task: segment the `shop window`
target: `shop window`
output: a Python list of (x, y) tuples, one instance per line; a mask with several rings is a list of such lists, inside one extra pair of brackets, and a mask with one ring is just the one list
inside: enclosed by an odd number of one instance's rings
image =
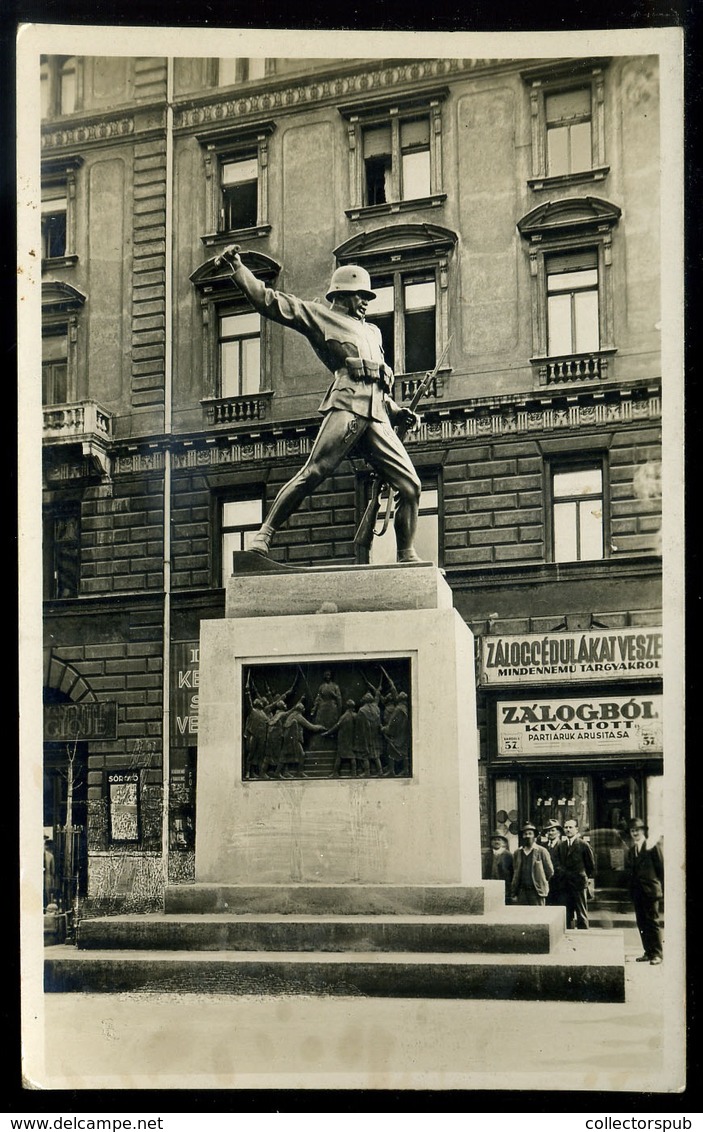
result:
[(397, 104), (370, 102), (340, 107), (340, 113), (347, 122), (350, 160), (351, 192), (351, 207), (346, 213), (354, 219), (368, 211), (398, 212), (410, 208), (435, 207), (443, 202), (441, 148), (442, 125), (441, 106), (447, 90), (440, 90)]
[(232, 573), (233, 553), (248, 549), (263, 520), (263, 498), (259, 495), (233, 499), (224, 499), (220, 501), (221, 559), (221, 584), (224, 588)]
[(550, 356), (569, 355), (598, 350), (600, 345), (599, 328), (599, 304), (597, 254), (592, 248), (581, 252), (546, 257), (548, 352)]
[(556, 774), (555, 775), (530, 777), (528, 785), (528, 808), (527, 819), (531, 821), (541, 830), (551, 818), (562, 824), (568, 819), (575, 820), (581, 833), (588, 830), (592, 827), (593, 802), (591, 784), (591, 778)]
[(552, 202), (538, 207), (518, 222), (518, 229), (528, 245), (532, 305), (533, 345), (532, 365), (540, 384), (604, 380), (611, 375), (612, 358), (616, 354), (614, 335), (614, 303), (612, 273), (613, 243), (612, 231), (621, 216), (619, 208), (604, 201), (589, 197)]
[(43, 591), (45, 600), (72, 598), (78, 596), (80, 572), (80, 504), (77, 502), (54, 509), (50, 509), (45, 513), (43, 527)]
[[(432, 562), (437, 566), (441, 566), (440, 513), (440, 493), (437, 477), (423, 476), (423, 481), (415, 543), (415, 548), (422, 561)], [(387, 528), (381, 536), (374, 536), (369, 551), (369, 563), (376, 565), (397, 562), (397, 549), (393, 521), (395, 510), (393, 493), (389, 502), (389, 519)], [(386, 512), (386, 499), (381, 504), (377, 529), (381, 529)]]
[(207, 246), (228, 243), (234, 235), (251, 237), (267, 235), (271, 228), (268, 218), (268, 141), (275, 124), (267, 122), (245, 130), (230, 132), (223, 136), (204, 136), (199, 139), (204, 150), (206, 183), (206, 234), (200, 238)]
[(605, 76), (608, 60), (586, 60), (527, 69), (522, 75), (530, 91), (532, 134), (532, 175), (528, 182), (535, 189), (577, 181), (595, 181), (603, 179), (610, 170), (605, 161)]
[(589, 561), (603, 559), (605, 552), (604, 521), (604, 467), (601, 461), (589, 463), (569, 464), (552, 464), (550, 468), (551, 524), (552, 561), (557, 562)]

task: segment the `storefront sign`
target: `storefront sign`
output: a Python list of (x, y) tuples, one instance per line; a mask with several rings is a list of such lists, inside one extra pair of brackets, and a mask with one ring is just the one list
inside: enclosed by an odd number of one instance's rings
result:
[(44, 704), (44, 741), (52, 742), (114, 739), (117, 735), (117, 706), (115, 702), (107, 701), (93, 701), (84, 703)]
[(542, 755), (567, 757), (608, 753), (631, 754), (654, 754), (662, 751), (662, 696), (640, 696), (624, 697), (593, 696), (586, 699), (523, 700), (497, 703), (497, 751), (500, 756)]
[(555, 683), (562, 682), (654, 678), (662, 676), (662, 631), (659, 627), (642, 629), (598, 630), (536, 634), (486, 636), (482, 638), (480, 683), (484, 685), (501, 685), (525, 683)]
[(172, 647), (171, 704), (171, 743), (175, 746), (193, 746), (197, 744), (199, 704), (199, 641), (175, 642)]

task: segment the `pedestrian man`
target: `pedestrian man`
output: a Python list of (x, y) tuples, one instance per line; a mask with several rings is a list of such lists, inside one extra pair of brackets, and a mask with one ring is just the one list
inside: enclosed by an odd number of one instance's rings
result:
[(494, 831), (491, 836), (491, 848), (484, 853), (482, 875), (485, 880), (502, 880), (504, 884), (506, 905), (510, 902), (513, 873), (513, 858), (508, 848), (508, 838), (499, 831)]
[(561, 870), (559, 882), (563, 895), (563, 902), (566, 908), (566, 927), (571, 928), (575, 919), (577, 929), (588, 929), (589, 925), (587, 904), (588, 898), (588, 882), (593, 877), (595, 869), (595, 861), (592, 847), (579, 834), (576, 819), (570, 818), (564, 822), (564, 837), (560, 843), (557, 850)]
[(513, 877), (511, 887), (511, 893), (519, 905), (543, 906), (549, 891), (549, 881), (553, 874), (553, 868), (549, 851), (536, 843), (537, 828), (529, 822), (523, 826), (521, 833), (523, 845), (513, 854)]
[(633, 818), (630, 824), (630, 835), (633, 843), (628, 852), (627, 871), (631, 898), (634, 906), (637, 925), (645, 953), (635, 961), (659, 965), (663, 959), (662, 933), (659, 924), (659, 908), (663, 893), (664, 875), (662, 841), (650, 845), (647, 839), (649, 831), (641, 818)]
[(249, 549), (268, 556), (273, 535), (321, 482), (333, 473), (343, 459), (352, 454), (363, 457), (397, 494), (394, 522), (398, 561), (405, 563), (421, 561), (414, 548), (421, 484), (407, 453), (393, 427), (414, 428), (418, 423), (417, 414), (397, 405), (390, 395), (394, 373), (384, 359), (380, 329), (364, 319), (369, 301), (376, 297), (365, 269), (357, 265), (340, 266), (333, 274), (326, 297), (330, 307), (267, 288), (242, 262), (237, 244), (228, 246), (218, 258), (229, 266), (235, 281), (256, 311), (266, 318), (298, 331), (307, 338), (317, 356), (334, 376), (319, 408), (323, 419), (309, 457), (303, 468), (280, 490), (262, 526), (250, 544)]
[(562, 868), (559, 859), (558, 848), (563, 837), (563, 827), (552, 817), (547, 823), (543, 830), (545, 841), (545, 847), (550, 855), (554, 870), (554, 874), (549, 883), (549, 893), (546, 900), (547, 905), (554, 906), (564, 905), (562, 878)]

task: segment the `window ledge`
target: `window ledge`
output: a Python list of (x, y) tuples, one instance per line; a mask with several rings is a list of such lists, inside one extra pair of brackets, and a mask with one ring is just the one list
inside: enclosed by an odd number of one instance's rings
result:
[(422, 210), (441, 206), (447, 198), (447, 193), (436, 193), (426, 197), (374, 205), (363, 206), (346, 209), (345, 214), (348, 218), (353, 220)]
[(46, 258), (42, 259), (42, 270), (55, 270), (64, 267), (72, 267), (77, 263), (79, 258), (77, 254), (68, 255)]
[(244, 228), (230, 230), (226, 232), (210, 233), (200, 237), (202, 243), (207, 247), (214, 247), (231, 243), (236, 239), (241, 240), (267, 236), (271, 231), (271, 224), (261, 224), (255, 226)]
[(210, 426), (223, 426), (230, 427), (237, 424), (248, 424), (253, 421), (266, 419), (273, 391), (261, 391), (255, 394), (224, 398), (206, 398), (201, 400), (206, 424)]
[(609, 172), (610, 166), (601, 166), (586, 170), (553, 176), (529, 177), (527, 182), (530, 188), (534, 190), (548, 189), (565, 187), (570, 185), (604, 180)]
[(531, 366), (536, 370), (540, 385), (551, 385), (576, 383), (581, 384), (585, 382), (605, 380), (608, 376), (609, 361), (616, 353), (615, 347), (582, 353), (562, 356), (534, 357), (530, 359)]

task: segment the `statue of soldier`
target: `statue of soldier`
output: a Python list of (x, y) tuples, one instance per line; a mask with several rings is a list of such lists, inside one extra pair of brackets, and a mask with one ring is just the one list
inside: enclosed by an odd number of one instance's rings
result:
[(380, 329), (365, 320), (367, 305), (375, 296), (367, 270), (357, 265), (344, 265), (333, 273), (326, 297), (329, 307), (266, 287), (242, 262), (237, 244), (228, 246), (217, 259), (230, 267), (234, 279), (255, 310), (264, 317), (296, 330), (307, 338), (317, 356), (334, 376), (319, 408), (323, 419), (308, 460), (302, 469), (281, 489), (249, 549), (268, 556), (273, 535), (310, 494), (350, 455), (362, 456), (397, 495), (394, 522), (398, 562), (409, 563), (421, 561), (414, 548), (421, 484), (404, 446), (393, 427), (416, 428), (418, 415), (396, 404), (390, 395), (394, 374), (384, 359)]
[[(260, 773), (262, 778), (275, 777), (280, 777), (283, 766), (282, 759), (283, 727), (284, 719), (287, 713), (287, 706), (284, 700), (280, 699), (270, 703), (267, 710), (268, 722), (265, 746), (265, 757)], [(272, 775), (268, 774), (271, 769)]]
[(329, 730), (338, 720), (341, 712), (342, 702), (342, 697), (339, 685), (332, 680), (332, 674), (330, 670), (326, 670), (323, 675), (323, 679), (318, 689), (311, 711), (313, 721), (322, 725), (325, 730)]

